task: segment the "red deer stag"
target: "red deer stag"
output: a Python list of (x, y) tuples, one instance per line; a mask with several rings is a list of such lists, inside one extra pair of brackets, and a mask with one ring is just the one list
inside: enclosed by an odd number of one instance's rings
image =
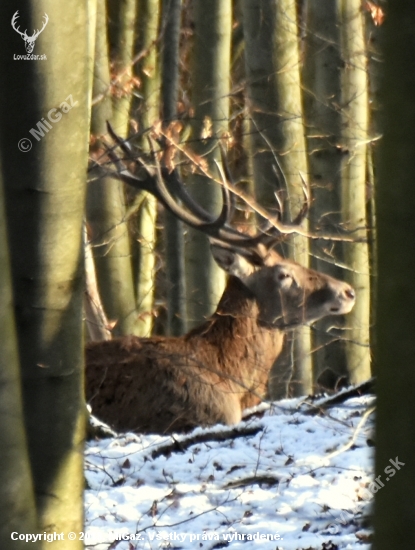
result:
[[(94, 414), (118, 431), (132, 431), (148, 433), (168, 433), (221, 423), (229, 425), (240, 422), (243, 409), (258, 404), (266, 391), (269, 371), (282, 349), (285, 332), (305, 323), (310, 323), (328, 315), (349, 313), (355, 302), (355, 291), (345, 283), (282, 258), (273, 248), (280, 234), (275, 228), (263, 230), (253, 237), (231, 228), (229, 224), (230, 208), (229, 193), (223, 185), (223, 209), (216, 220), (190, 198), (174, 172), (170, 174), (157, 163), (155, 167), (143, 166), (133, 176), (112, 152), (109, 156), (118, 166), (117, 177), (130, 185), (153, 193), (166, 207), (187, 224), (204, 232), (210, 238), (212, 253), (218, 265), (229, 274), (227, 285), (214, 314), (199, 327), (180, 337), (160, 337), (144, 338), (128, 336), (106, 341), (89, 343), (86, 348), (86, 394)], [(294, 223), (298, 225), (308, 209), (304, 207)], [(118, 138), (117, 142), (131, 159), (131, 153)], [(287, 226), (287, 232), (293, 233), (293, 226)], [(182, 200), (182, 207), (176, 199)]]

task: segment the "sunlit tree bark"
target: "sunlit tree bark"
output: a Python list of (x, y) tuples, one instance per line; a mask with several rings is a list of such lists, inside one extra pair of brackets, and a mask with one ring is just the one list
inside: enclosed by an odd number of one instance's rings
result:
[[(159, 29), (160, 6), (158, 0), (138, 0), (137, 30), (137, 42), (136, 51), (146, 53), (137, 67), (136, 73), (141, 82), (140, 93), (141, 97), (133, 111), (133, 118), (138, 121), (140, 131), (145, 131), (158, 121), (160, 116), (159, 109), (159, 76), (158, 57), (156, 45)], [(139, 266), (136, 285), (138, 320), (138, 328), (140, 336), (150, 336), (153, 324), (153, 316), (155, 281), (156, 257), (156, 234), (157, 200), (151, 195), (143, 192), (140, 198), (141, 202), (138, 219), (139, 259)], [(144, 149), (149, 150), (146, 135), (140, 144)]]
[[(311, 215), (311, 227), (313, 231), (339, 235), (341, 231), (341, 170), (342, 156), (340, 148), (341, 124), (340, 102), (341, 94), (340, 78), (341, 74), (341, 62), (338, 1), (330, 0), (308, 0), (306, 4), (305, 31), (304, 79), (307, 144), (309, 153), (310, 182), (312, 187), (313, 201)], [(326, 367), (335, 370), (338, 374), (346, 372), (342, 326), (345, 322), (337, 317), (329, 317), (313, 325), (314, 369), (316, 378)], [(324, 240), (312, 240), (312, 263), (314, 268), (340, 279), (346, 276), (340, 266), (342, 262), (342, 251), (340, 243)]]
[[(280, 196), (286, 208), (286, 217), (295, 217), (304, 201), (301, 173), (306, 177), (307, 171), (307, 161), (303, 121), (296, 6), (294, 0), (271, 1), (244, 0), (243, 5), (248, 106), (251, 112), (251, 142), (256, 196), (260, 203), (267, 206), (275, 205), (274, 191), (279, 177), (279, 187), (286, 193)], [(312, 363), (309, 328), (305, 327), (296, 331), (293, 341), (295, 371), (293, 381), (293, 391), (300, 394), (312, 392)], [(296, 235), (290, 242), (289, 255), (304, 266), (309, 265), (308, 241)]]
[[(136, 324), (135, 298), (128, 227), (125, 218), (126, 213), (123, 183), (107, 177), (100, 177), (88, 185), (87, 219), (90, 227), (91, 244), (94, 252), (99, 289), (108, 319), (115, 324), (113, 333), (117, 335), (134, 333), (137, 329)], [(95, 104), (92, 110), (91, 133), (96, 141), (92, 147), (92, 152), (98, 159), (103, 152), (101, 137), (106, 135), (106, 121), (111, 121), (113, 113), (110, 91), (110, 81), (107, 36), (107, 20), (104, 0), (98, 0), (98, 4), (93, 93)]]
[(121, 2), (118, 0), (108, 0), (108, 23), (110, 42), (110, 56), (112, 67), (113, 91), (112, 104), (113, 110), (112, 123), (114, 128), (118, 135), (124, 138), (128, 136), (130, 117), (130, 113), (133, 84), (132, 80), (133, 76), (133, 66), (134, 44), (136, 24), (137, 6), (137, 0), (125, 0)]
[(345, 261), (350, 270), (349, 281), (356, 290), (358, 297), (354, 308), (347, 318), (347, 360), (351, 383), (359, 383), (369, 378), (371, 373), (370, 358), (370, 274), (366, 224), (366, 194), (368, 119), (368, 95), (367, 62), (363, 15), (360, 0), (341, 0), (341, 30), (343, 69), (342, 82), (342, 144), (344, 155), (342, 174), (342, 209), (344, 226), (358, 242), (345, 244)]
[[(220, 156), (217, 141), (223, 133), (228, 131), (230, 76), (230, 64), (232, 13), (232, 2), (228, 0), (213, 0), (209, 2), (195, 2), (194, 7), (195, 30), (194, 35), (194, 48), (192, 64), (192, 77), (193, 81), (192, 96), (194, 115), (192, 134), (193, 148), (196, 153), (206, 158), (211, 172), (217, 176), (217, 169), (213, 159), (220, 161)], [(187, 310), (189, 326), (195, 326), (213, 311), (224, 287), (225, 278), (224, 273), (217, 265), (212, 256), (208, 240), (200, 232), (189, 230), (186, 246)], [(219, 212), (221, 200), (221, 192), (218, 185), (213, 185), (206, 177), (194, 175), (191, 179), (190, 190), (196, 201), (213, 214)]]
[[(50, 21), (36, 41), (36, 53), (48, 56), (44, 61), (13, 61), (13, 55), (24, 46), (20, 37), (10, 39), (10, 16), (15, 8), (14, 2), (1, 2), (0, 31), (2, 54), (0, 130), (12, 272), (15, 313), (21, 369), (25, 424), (36, 500), (39, 530), (65, 533), (83, 531), (83, 456), (84, 426), (82, 314), (83, 274), (82, 222), (84, 211), (85, 179), (88, 156), (88, 29), (86, 2), (77, 1), (67, 4), (43, 0), (26, 3), (28, 10), (19, 14), (28, 29), (40, 29), (46, 12)], [(19, 140), (29, 136), (33, 144), (30, 151), (22, 152), (16, 147)], [(67, 549), (67, 541), (54, 541), (54, 549)], [(83, 546), (80, 540), (70, 543), (75, 550)], [(42, 130), (38, 123), (43, 119), (48, 123)], [(68, 24), (63, 27), (56, 23), (65, 19)], [(47, 548), (49, 543), (42, 541), (40, 548)]]

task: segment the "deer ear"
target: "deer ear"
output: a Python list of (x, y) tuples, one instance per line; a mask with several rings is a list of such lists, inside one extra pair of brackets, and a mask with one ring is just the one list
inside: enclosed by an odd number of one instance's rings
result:
[(255, 271), (255, 265), (245, 256), (233, 249), (224, 247), (218, 244), (214, 243), (211, 247), (212, 254), (218, 265), (228, 273), (242, 279), (246, 278)]

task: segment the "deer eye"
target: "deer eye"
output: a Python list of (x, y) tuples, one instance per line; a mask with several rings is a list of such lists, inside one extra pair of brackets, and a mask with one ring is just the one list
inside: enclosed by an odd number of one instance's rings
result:
[(291, 278), (291, 275), (289, 273), (285, 272), (280, 272), (277, 277), (279, 281), (285, 280), (286, 279)]

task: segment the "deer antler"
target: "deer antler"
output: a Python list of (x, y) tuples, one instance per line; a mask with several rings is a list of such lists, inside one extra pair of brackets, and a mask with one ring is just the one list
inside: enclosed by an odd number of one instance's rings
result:
[[(112, 176), (134, 187), (152, 193), (169, 210), (186, 224), (205, 233), (211, 238), (234, 247), (249, 248), (262, 244), (269, 248), (275, 244), (282, 234), (295, 232), (308, 210), (308, 195), (306, 195), (306, 203), (293, 225), (286, 225), (274, 220), (273, 227), (269, 228), (269, 223), (260, 229), (257, 234), (253, 236), (243, 233), (229, 226), (231, 212), (230, 193), (241, 196), (240, 192), (233, 187), (226, 161), (223, 165), (224, 169), (221, 173), (223, 205), (221, 213), (215, 218), (196, 203), (186, 190), (175, 171), (170, 173), (162, 168), (155, 152), (153, 142), (151, 142), (151, 148), (154, 166), (150, 166), (134, 156), (130, 147), (116, 134), (108, 122), (107, 126), (110, 135), (126, 156), (126, 158), (140, 165), (147, 173), (143, 176), (137, 177), (126, 168), (114, 151), (114, 148), (108, 148), (107, 153), (110, 159), (117, 167), (117, 171), (111, 171)], [(266, 212), (263, 217), (267, 218)], [(178, 203), (182, 201), (183, 206)], [(222, 153), (224, 159), (224, 151)]]

